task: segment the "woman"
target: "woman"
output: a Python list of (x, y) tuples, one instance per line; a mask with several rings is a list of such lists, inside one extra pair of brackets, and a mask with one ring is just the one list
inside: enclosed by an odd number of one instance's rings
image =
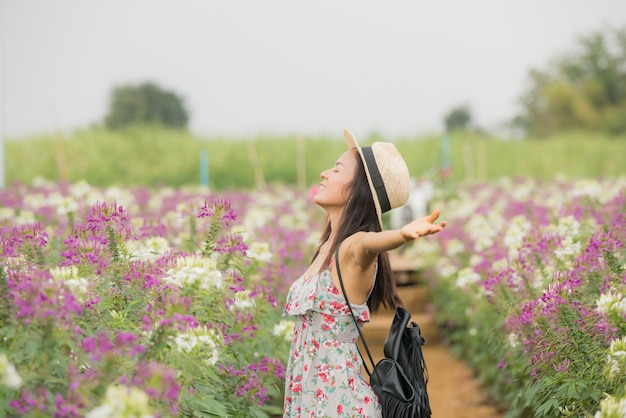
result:
[(332, 168), (321, 173), (321, 183), (313, 201), (326, 211), (327, 218), (319, 246), (307, 271), (291, 285), (284, 314), (297, 317), (286, 375), (284, 409), (284, 417), (305, 417), (314, 416), (337, 417), (380, 417), (380, 408), (377, 397), (362, 374), (362, 361), (358, 353), (356, 343), (358, 332), (342, 293), (334, 263), (335, 250), (339, 246), (338, 258), (347, 295), (355, 315), (361, 324), (368, 321), (370, 311), (375, 312), (381, 305), (392, 307), (397, 295), (387, 252), (421, 236), (441, 232), (446, 223), (433, 224), (440, 214), (438, 210), (397, 230), (383, 231), (382, 213), (405, 204), (409, 196), (409, 174), (407, 166), (393, 144), (380, 142), (361, 148), (349, 129), (343, 132), (349, 149), (341, 155)]

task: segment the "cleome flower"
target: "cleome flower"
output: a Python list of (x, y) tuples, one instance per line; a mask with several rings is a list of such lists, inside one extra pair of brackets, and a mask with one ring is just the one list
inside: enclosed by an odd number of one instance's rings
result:
[(622, 314), (626, 314), (626, 299), (623, 294), (616, 292), (617, 293), (610, 292), (601, 295), (599, 299), (596, 302), (596, 310), (601, 313), (606, 314), (614, 310)]
[(116, 417), (151, 418), (153, 417), (148, 404), (149, 399), (147, 394), (141, 389), (137, 387), (128, 387), (117, 385), (111, 385), (107, 388), (103, 404), (86, 413), (86, 418), (112, 418)]
[(272, 255), (269, 244), (265, 242), (259, 242), (255, 241), (250, 244), (246, 253), (247, 257), (266, 263), (272, 260)]
[(608, 374), (611, 378), (619, 376), (623, 376), (626, 372), (626, 335), (620, 339), (616, 339), (611, 342), (609, 349), (609, 353), (607, 357)]
[(8, 360), (5, 354), (0, 353), (0, 384), (8, 388), (13, 389), (18, 389), (22, 384), (22, 379), (17, 372), (15, 368)]
[[(451, 238), (453, 239), (449, 240), (445, 248), (445, 252), (446, 256), (451, 257), (461, 254), (465, 251), (465, 247), (462, 241), (458, 238)], [(421, 242), (423, 241), (418, 241)]]
[(79, 276), (77, 266), (61, 266), (59, 267), (51, 268), (50, 272), (55, 281), (64, 283), (69, 289), (72, 294), (81, 304), (84, 301), (85, 297), (88, 292), (89, 282), (84, 278)]
[(621, 418), (626, 417), (626, 398), (617, 399), (613, 396), (606, 394), (606, 396), (600, 403), (600, 410), (595, 413), (594, 418)]
[(478, 282), (481, 278), (481, 276), (475, 272), (473, 268), (469, 267), (461, 269), (458, 273), (456, 281), (456, 285), (461, 288), (465, 288)]
[(509, 258), (516, 258), (518, 249), (522, 244), (525, 237), (531, 230), (531, 223), (524, 215), (515, 215), (509, 222), (508, 226), (505, 231), (503, 241), (508, 251)]
[(244, 310), (256, 307), (256, 303), (253, 297), (251, 297), (251, 291), (242, 291), (236, 293), (233, 300), (233, 303), (230, 307), (231, 311), (233, 309)]
[(273, 328), (273, 335), (284, 339), (287, 341), (291, 341), (292, 337), (292, 333), (295, 321), (283, 319), (277, 324)]
[(175, 349), (180, 352), (188, 353), (197, 348), (201, 349), (209, 353), (208, 357), (204, 361), (210, 365), (215, 365), (219, 359), (219, 350), (222, 344), (222, 339), (220, 335), (216, 333), (213, 329), (201, 328), (182, 333), (169, 337), (174, 341)]
[(164, 237), (155, 236), (144, 239), (133, 245), (128, 245), (130, 253), (135, 257), (142, 261), (155, 261), (171, 249), (168, 242)]
[(213, 287), (219, 289), (223, 288), (225, 280), (221, 271), (217, 269), (216, 262), (212, 259), (196, 255), (184, 257), (178, 258), (176, 267), (172, 268), (167, 271), (167, 275), (162, 281), (180, 288), (187, 287), (198, 286), (202, 289), (209, 289)]

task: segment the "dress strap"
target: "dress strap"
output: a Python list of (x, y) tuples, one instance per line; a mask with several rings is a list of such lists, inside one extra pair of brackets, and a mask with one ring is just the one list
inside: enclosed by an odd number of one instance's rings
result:
[[(350, 311), (350, 313), (355, 324), (360, 338), (366, 351), (372, 366), (372, 370), (376, 372), (375, 368), (375, 364), (372, 356), (368, 346), (361, 330), (361, 328), (355, 316), (350, 303), (347, 296), (341, 275), (340, 270), (338, 256), (340, 243), (337, 247), (335, 254), (336, 260), (335, 258), (337, 273), (341, 287), (341, 289), (347, 305)], [(357, 346), (357, 350), (362, 360), (364, 368), (370, 377), (372, 373), (367, 366), (364, 358)]]

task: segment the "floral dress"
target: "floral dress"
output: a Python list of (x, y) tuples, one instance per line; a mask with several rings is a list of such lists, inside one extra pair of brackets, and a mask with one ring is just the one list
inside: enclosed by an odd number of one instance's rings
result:
[[(333, 283), (330, 272), (331, 263), (324, 271), (307, 276), (302, 276), (292, 284), (287, 299), (284, 315), (296, 316), (296, 320), (290, 354), (286, 372), (284, 407), (283, 417), (381, 417), (379, 402), (371, 387), (362, 375), (362, 362), (356, 344), (359, 334), (342, 293)], [(352, 304), (353, 312), (360, 323), (369, 321), (369, 310), (366, 304), (358, 305)]]

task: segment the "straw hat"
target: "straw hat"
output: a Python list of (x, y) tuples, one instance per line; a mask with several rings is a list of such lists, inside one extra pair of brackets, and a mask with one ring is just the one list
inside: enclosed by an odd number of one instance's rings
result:
[(344, 135), (348, 148), (357, 150), (365, 167), (366, 174), (376, 209), (381, 230), (383, 230), (382, 213), (401, 206), (407, 202), (409, 197), (410, 181), (408, 168), (404, 160), (394, 145), (387, 142), (375, 142), (369, 147), (360, 147), (356, 139), (350, 130), (344, 128)]

